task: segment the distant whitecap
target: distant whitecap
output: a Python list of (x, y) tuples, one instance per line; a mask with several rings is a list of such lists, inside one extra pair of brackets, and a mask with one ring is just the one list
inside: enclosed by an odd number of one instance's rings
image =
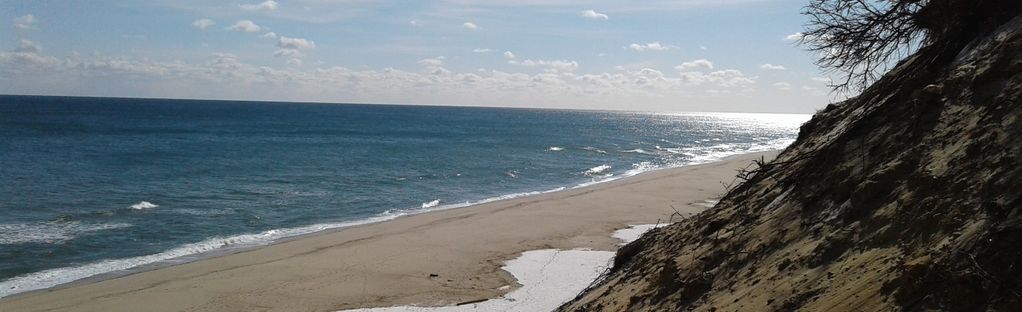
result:
[(624, 153), (629, 153), (644, 154), (651, 155), (655, 153), (650, 152), (640, 148), (635, 148), (637, 149), (624, 150), (620, 151)]
[(142, 201), (140, 202), (130, 206), (131, 209), (137, 210), (141, 210), (155, 208), (160, 206), (147, 201)]

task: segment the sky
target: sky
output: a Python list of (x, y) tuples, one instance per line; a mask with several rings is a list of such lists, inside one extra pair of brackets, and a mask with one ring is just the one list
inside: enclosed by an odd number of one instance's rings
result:
[(794, 43), (806, 20), (799, 13), (808, 0), (672, 0), (623, 1), (533, 0), (506, 1), (488, 0), (390, 1), (378, 0), (250, 0), (234, 1), (166, 0), (71, 1), (61, 0), (0, 0), (0, 18), (7, 20), (0, 28), (0, 94), (19, 94), (356, 103), (452, 105), (649, 111), (752, 112), (811, 113), (836, 100), (827, 85), (831, 78), (815, 67), (813, 55)]

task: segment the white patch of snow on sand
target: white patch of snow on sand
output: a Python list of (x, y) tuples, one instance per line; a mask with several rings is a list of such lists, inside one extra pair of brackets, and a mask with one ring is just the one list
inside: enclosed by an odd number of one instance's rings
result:
[[(530, 312), (550, 311), (573, 298), (610, 266), (615, 253), (611, 251), (597, 251), (585, 249), (566, 250), (547, 249), (524, 252), (520, 257), (506, 262), (503, 269), (511, 273), (523, 287), (514, 290), (502, 297), (481, 302), (457, 306), (429, 307), (404, 306), (366, 309), (344, 310), (346, 312), (444, 312), (507, 311)], [(621, 239), (627, 243), (639, 238), (643, 233), (658, 226), (650, 225), (633, 225), (629, 228), (616, 231), (612, 236)]]
[(632, 225), (628, 228), (615, 231), (612, 237), (617, 238), (623, 241), (622, 245), (629, 243), (638, 239), (644, 234), (649, 231), (655, 228), (664, 227), (670, 224), (645, 224), (643, 225)]
[(706, 208), (714, 208), (719, 201), (720, 200), (703, 200), (705, 201), (698, 203), (694, 203), (697, 205), (702, 206)]

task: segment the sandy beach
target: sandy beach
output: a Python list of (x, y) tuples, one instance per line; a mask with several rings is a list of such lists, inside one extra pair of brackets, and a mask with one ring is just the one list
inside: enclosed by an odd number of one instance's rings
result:
[(618, 241), (610, 233), (629, 225), (665, 222), (677, 210), (686, 216), (706, 208), (706, 201), (721, 195), (724, 190), (721, 181), (730, 182), (738, 169), (761, 157), (772, 157), (776, 151), (733, 156), (719, 162), (658, 171), (582, 188), (494, 202), (463, 208), (413, 215), (389, 221), (324, 232), (241, 252), (94, 282), (79, 283), (0, 299), (0, 310), (8, 311), (332, 311), (344, 309), (404, 305), (437, 306), (497, 297), (511, 290), (516, 283), (511, 275), (500, 269), (504, 262), (530, 250), (587, 248), (613, 251)]

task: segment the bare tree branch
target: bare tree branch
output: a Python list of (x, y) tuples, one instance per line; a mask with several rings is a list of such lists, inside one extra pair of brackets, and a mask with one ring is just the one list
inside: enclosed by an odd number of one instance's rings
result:
[(829, 71), (843, 74), (844, 80), (831, 85), (838, 91), (860, 91), (870, 84), (891, 67), (893, 63), (911, 54), (927, 41), (926, 30), (916, 24), (915, 19), (920, 10), (929, 4), (930, 0), (811, 0), (802, 13), (810, 19), (806, 30), (799, 42), (820, 55), (816, 64)]

